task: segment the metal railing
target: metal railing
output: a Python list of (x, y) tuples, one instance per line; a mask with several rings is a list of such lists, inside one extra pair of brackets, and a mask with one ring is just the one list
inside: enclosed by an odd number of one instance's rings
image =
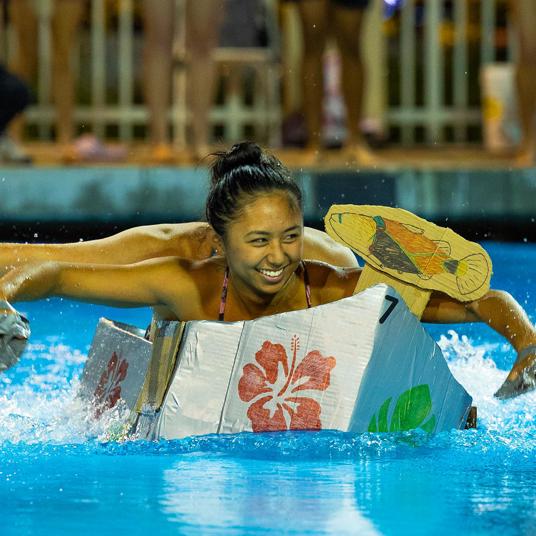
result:
[[(387, 125), (400, 128), (400, 138), (403, 144), (412, 144), (419, 140), (419, 129), (421, 140), (426, 143), (466, 142), (471, 140), (470, 128), (478, 130), (482, 122), (480, 102), (480, 71), (482, 66), (496, 61), (509, 59), (512, 54), (512, 40), (507, 25), (498, 26), (497, 13), (506, 14), (506, 2), (495, 0), (454, 0), (447, 2), (440, 0), (405, 0), (395, 29), (396, 35), (387, 39), (392, 51), (395, 46), (400, 69), (389, 70), (388, 83), (399, 87), (399, 94), (394, 97), (395, 104), (389, 106), (386, 113)], [(507, 36), (501, 46), (497, 46), (497, 37), (499, 32)]]
[[(384, 21), (380, 50), (376, 51), (383, 60), (370, 62), (372, 84), (368, 88), (369, 92), (380, 91), (389, 96), (382, 117), (386, 129), (395, 130), (402, 144), (463, 142), (475, 141), (474, 130), (480, 128), (481, 118), (478, 84), (480, 66), (486, 63), (511, 57), (510, 38), (505, 46), (498, 47), (496, 41), (498, 23), (496, 14), (504, 7), (505, 0), (404, 0), (396, 14)], [(106, 136), (111, 125), (119, 139), (128, 141), (137, 137), (137, 127), (147, 125), (148, 116), (146, 108), (136, 97), (140, 80), (140, 67), (141, 32), (135, 30), (137, 0), (116, 0), (115, 24), (110, 24), (109, 16), (110, 4), (105, 0), (91, 0), (89, 21), (81, 34), (83, 44), (75, 48), (76, 68), (88, 97), (85, 102), (78, 102), (75, 111), (75, 122), (87, 125), (99, 136)], [(36, 91), (36, 103), (27, 110), (27, 124), (34, 127), (38, 138), (49, 139), (54, 121), (54, 109), (51, 103), (51, 0), (40, 0), (37, 4), (39, 17), (39, 68)], [(182, 144), (187, 116), (183, 100), (185, 80), (179, 83), (174, 104), (168, 116), (175, 129), (175, 139)], [(220, 123), (232, 122), (237, 113), (236, 102), (224, 100), (211, 111), (211, 117)], [(0, 45), (5, 58), (14, 44), (13, 31), (7, 24), (0, 37)], [(244, 120), (266, 121), (266, 111), (257, 105)], [(269, 121), (279, 122), (280, 108), (270, 110)], [(107, 88), (111, 73), (118, 83), (112, 92)], [(235, 137), (238, 128), (234, 125), (227, 130)], [(182, 9), (184, 0), (176, 0), (178, 9)], [(275, 2), (269, 1), (274, 10)], [(231, 114), (230, 105), (235, 107)]]

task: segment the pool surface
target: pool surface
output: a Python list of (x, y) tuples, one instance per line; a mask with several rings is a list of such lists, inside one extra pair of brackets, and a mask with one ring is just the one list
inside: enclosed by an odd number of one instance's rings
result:
[[(89, 421), (75, 399), (77, 383), (98, 318), (102, 316), (143, 326), (151, 319), (148, 309), (118, 310), (56, 299), (19, 306), (30, 318), (33, 332), (31, 342), (18, 366), (0, 376), (0, 535), (115, 534), (289, 534), (536, 535), (536, 391), (506, 402), (492, 398), (514, 360), (514, 351), (485, 325), (425, 326), (443, 349), (452, 372), (473, 397), (479, 413), (479, 427), (475, 430), (448, 432), (429, 437), (422, 433), (349, 435), (332, 431), (207, 436), (174, 441), (114, 443), (106, 440), (106, 424)], [(485, 243), (494, 263), (493, 287), (509, 290), (528, 312), (533, 323), (536, 318), (536, 245), (508, 244)]]

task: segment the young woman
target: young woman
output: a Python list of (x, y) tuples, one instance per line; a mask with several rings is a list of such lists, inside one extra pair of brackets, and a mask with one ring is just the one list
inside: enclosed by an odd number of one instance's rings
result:
[[(218, 154), (212, 169), (212, 187), (206, 203), (206, 219), (215, 233), (219, 255), (198, 261), (175, 257), (163, 257), (126, 265), (83, 264), (51, 261), (15, 267), (0, 279), (0, 296), (11, 302), (33, 300), (53, 295), (118, 306), (153, 305), (164, 317), (185, 320), (246, 320), (327, 303), (349, 296), (353, 293), (360, 274), (360, 268), (339, 268), (319, 262), (303, 260), (303, 222), (301, 192), (290, 176), (290, 172), (275, 158), (265, 153), (254, 143), (246, 142), (234, 146), (229, 152)], [(526, 356), (526, 350), (536, 343), (536, 331), (520, 306), (506, 292), (490, 291), (483, 299), (463, 304), (443, 295), (434, 295), (423, 315), (423, 321), (442, 322), (460, 322), (483, 321), (507, 338), (518, 352), (520, 365), (528, 359), (526, 368), (532, 374), (525, 383), (533, 379), (534, 349)], [(521, 370), (514, 379), (526, 376), (526, 370)]]
[[(195, 260), (202, 260), (218, 254), (218, 239), (211, 226), (205, 222), (188, 222), (190, 223), (158, 224), (134, 227), (102, 239), (59, 244), (0, 243), (0, 276), (18, 266), (46, 261), (58, 261), (74, 263), (107, 264), (129, 264), (158, 257), (175, 256)], [(343, 267), (357, 267), (358, 263), (350, 249), (336, 242), (324, 232), (312, 228), (304, 227), (303, 239), (304, 247), (303, 253), (305, 259), (312, 259)]]

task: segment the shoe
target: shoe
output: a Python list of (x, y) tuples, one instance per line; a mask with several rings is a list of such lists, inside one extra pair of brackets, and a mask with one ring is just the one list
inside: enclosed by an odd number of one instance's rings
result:
[(0, 138), (0, 162), (12, 164), (32, 164), (32, 158), (18, 145), (7, 135), (2, 135)]
[(151, 152), (149, 159), (150, 163), (157, 165), (165, 165), (174, 164), (176, 161), (176, 156), (171, 146), (167, 144), (163, 143), (159, 143), (152, 147)]
[(351, 162), (360, 166), (367, 167), (375, 167), (378, 163), (378, 159), (374, 153), (363, 143), (356, 143), (344, 147), (342, 152), (343, 152), (344, 157), (348, 158)]
[(63, 150), (62, 159), (65, 163), (75, 164), (78, 163), (102, 163), (121, 162), (125, 160), (127, 155), (127, 149), (121, 145), (110, 146), (104, 144), (92, 134), (85, 134), (76, 139), (74, 143)]

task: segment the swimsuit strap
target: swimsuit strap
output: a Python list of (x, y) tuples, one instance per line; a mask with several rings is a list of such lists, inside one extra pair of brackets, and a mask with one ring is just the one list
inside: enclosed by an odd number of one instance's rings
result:
[(301, 264), (301, 268), (302, 266), (304, 280), (307, 308), (311, 308), (311, 291), (308, 273), (304, 262), (302, 260)]
[[(226, 304), (228, 288), (229, 278), (229, 269), (230, 268), (226, 267), (223, 282), (220, 303), (218, 321), (224, 321), (224, 316)], [(305, 264), (302, 261), (301, 266), (303, 273), (307, 308), (311, 308), (311, 292), (308, 274)]]
[(224, 315), (227, 297), (228, 286), (229, 278), (229, 269), (227, 266), (225, 270), (220, 301), (219, 314), (218, 321), (224, 321)]

